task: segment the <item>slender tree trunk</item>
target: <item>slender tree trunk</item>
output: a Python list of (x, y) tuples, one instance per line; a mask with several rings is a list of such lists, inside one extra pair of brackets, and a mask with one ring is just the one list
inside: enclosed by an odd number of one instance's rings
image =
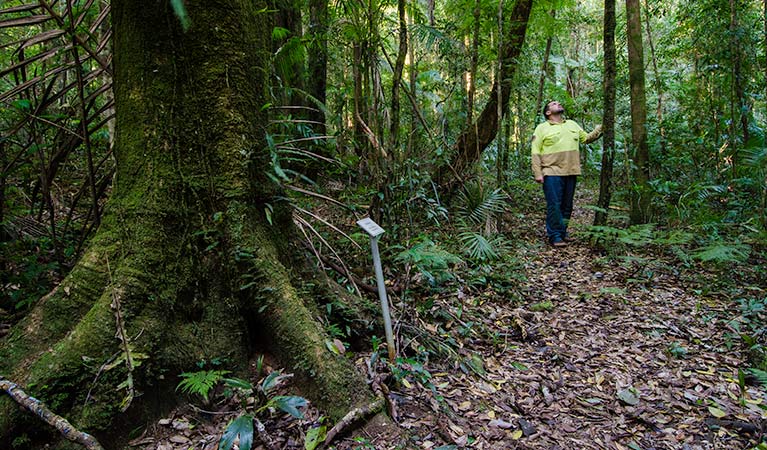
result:
[(313, 105), (309, 113), (310, 120), (314, 121), (315, 131), (318, 135), (326, 135), (326, 120), (324, 110), (326, 106), (327, 74), (327, 68), (328, 48), (327, 44), (328, 18), (328, 0), (309, 0), (309, 33), (310, 37), (308, 59), (308, 70), (307, 91), (320, 105)]
[(405, 64), (408, 48), (408, 33), (406, 11), (407, 0), (398, 0), (399, 36), (399, 49), (392, 77), (391, 112), (390, 143), (390, 148), (392, 152), (398, 152), (400, 127), (400, 85)]
[[(767, 90), (767, 0), (764, 0), (763, 5), (763, 20), (764, 32), (763, 39), (765, 51), (764, 71), (765, 79), (765, 87)], [(765, 177), (763, 181), (762, 206), (762, 224), (764, 229), (767, 229), (767, 170), (765, 170)], [(767, 91), (765, 91), (765, 98), (767, 98)]]
[(667, 152), (667, 147), (665, 127), (663, 121), (663, 84), (659, 70), (651, 30), (649, 4), (648, 0), (645, 0), (645, 17), (646, 31), (651, 54), (651, 58), (655, 80), (655, 85), (657, 98), (656, 115), (660, 136), (660, 146), (661, 158), (665, 159)]
[(640, 6), (638, 0), (626, 0), (627, 30), (629, 65), (630, 94), (631, 98), (632, 145), (634, 152), (633, 189), (632, 187), (630, 216), (632, 224), (646, 223), (649, 215), (650, 196), (649, 181), (649, 152), (647, 140), (646, 121), (647, 112), (646, 107), (644, 63)]
[[(745, 84), (743, 70), (742, 68), (743, 64), (744, 53), (741, 47), (741, 41), (739, 29), (738, 6), (737, 0), (730, 0), (731, 16), (731, 27), (733, 64), (733, 79), (735, 96), (737, 104), (737, 116), (733, 116), (733, 122), (738, 118), (741, 126), (742, 138), (742, 143), (745, 148), (750, 138), (750, 134), (748, 126), (750, 106), (745, 94)], [(737, 155), (733, 150), (733, 169), (738, 163)]]
[[(548, 36), (546, 43), (540, 77), (539, 79), (538, 90), (536, 100), (535, 114), (536, 116), (542, 111), (543, 103), (543, 94), (548, 68), (548, 64), (551, 52), (552, 44), (553, 40), (552, 36)], [(556, 11), (552, 10), (550, 14), (552, 18), (556, 18)]]
[[(409, 85), (410, 93), (414, 99), (417, 99), (417, 84), (418, 68), (415, 51), (415, 43), (410, 39), (408, 42), (409, 67), (408, 65)], [(417, 115), (419, 114), (417, 110), (418, 106), (416, 102), (414, 102), (413, 107), (414, 111), (411, 115), (410, 128), (410, 132), (408, 137), (407, 154), (408, 159), (412, 155), (415, 143), (416, 133), (418, 126)], [(408, 17), (408, 21), (412, 25), (413, 21), (412, 17)], [(428, 132), (428, 130), (424, 130), (424, 132)]]
[(615, 152), (615, 103), (616, 89), (615, 85), (616, 71), (616, 54), (615, 43), (616, 11), (615, 0), (604, 0), (604, 75), (603, 88), (604, 92), (603, 107), (603, 150), (601, 164), (599, 197), (597, 205), (600, 209), (595, 212), (594, 225), (601, 226), (606, 225), (612, 192), (612, 181)]
[[(295, 54), (283, 56), (288, 64), (277, 64), (275, 68), (283, 87), (287, 89), (284, 96), (285, 105), (292, 105), (305, 106), (303, 94), (292, 89), (305, 90), (305, 55), (301, 51), (301, 56), (296, 58)], [(289, 31), (289, 35), (283, 39), (273, 41), (273, 49), (275, 53), (291, 40), (299, 40), (303, 39), (301, 0), (273, 0), (277, 12), (275, 16), (275, 26), (283, 28)], [(300, 52), (298, 45), (285, 52)], [(301, 111), (300, 115), (306, 118), (305, 111)]]
[(473, 26), (472, 41), (470, 53), (470, 66), (467, 83), (467, 98), (468, 102), (467, 109), (467, 127), (472, 125), (473, 121), (473, 114), (476, 89), (476, 81), (479, 53), (480, 27), (480, 0), (477, 0), (473, 9)]
[(516, 59), (521, 52), (526, 34), (528, 21), (534, 0), (517, 0), (514, 5), (506, 33), (502, 38), (502, 51), (499, 56), (503, 69), (503, 77), (496, 77), (487, 103), (475, 123), (467, 127), (458, 137), (453, 154), (449, 162), (438, 168), (436, 177), (443, 190), (450, 192), (462, 181), (473, 164), (477, 161), (484, 150), (496, 137), (499, 122), (507, 110), (514, 75), (516, 68)]

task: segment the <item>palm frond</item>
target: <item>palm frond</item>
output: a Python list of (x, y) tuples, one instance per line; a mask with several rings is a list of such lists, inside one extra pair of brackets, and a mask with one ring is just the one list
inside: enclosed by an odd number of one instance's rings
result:
[(487, 221), (505, 210), (506, 197), (501, 189), (496, 189), (491, 191), (487, 189), (483, 189), (479, 183), (472, 182), (467, 184), (459, 193), (457, 207), (459, 217), (468, 222), (477, 225), (483, 224)]
[(471, 231), (460, 233), (458, 237), (463, 246), (463, 250), (472, 260), (487, 261), (491, 261), (497, 259), (499, 255), (499, 251), (502, 250), (505, 245), (502, 237), (498, 236), (488, 239), (480, 233)]

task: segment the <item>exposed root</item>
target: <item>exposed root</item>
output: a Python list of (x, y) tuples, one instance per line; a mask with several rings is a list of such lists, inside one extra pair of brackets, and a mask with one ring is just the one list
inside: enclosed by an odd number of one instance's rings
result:
[(377, 400), (367, 405), (354, 409), (348, 413), (327, 433), (325, 441), (325, 449), (334, 440), (336, 436), (344, 432), (353, 424), (359, 420), (379, 412), (385, 407), (385, 398), (378, 398)]
[(89, 450), (103, 450), (103, 448), (95, 438), (88, 434), (75, 429), (67, 420), (57, 415), (51, 411), (43, 404), (38, 400), (30, 396), (15, 384), (0, 376), (0, 390), (4, 391), (16, 402), (36, 415), (44, 421), (58, 430), (67, 440), (80, 444)]

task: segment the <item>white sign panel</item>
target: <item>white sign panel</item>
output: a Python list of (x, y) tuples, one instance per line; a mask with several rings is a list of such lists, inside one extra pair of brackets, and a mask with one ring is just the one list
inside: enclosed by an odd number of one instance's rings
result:
[(365, 218), (358, 221), (357, 224), (372, 237), (376, 237), (384, 233), (386, 231), (382, 228), (371, 219), (369, 218)]

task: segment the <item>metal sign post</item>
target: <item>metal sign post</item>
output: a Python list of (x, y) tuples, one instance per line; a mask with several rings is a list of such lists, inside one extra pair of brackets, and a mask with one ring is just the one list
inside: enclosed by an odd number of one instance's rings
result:
[(396, 355), (395, 345), (393, 336), (391, 320), (387, 296), (378, 246), (378, 239), (385, 231), (369, 217), (356, 222), (362, 229), (369, 234), (379, 296), (383, 315), (389, 358), (390, 362), (394, 362)]

